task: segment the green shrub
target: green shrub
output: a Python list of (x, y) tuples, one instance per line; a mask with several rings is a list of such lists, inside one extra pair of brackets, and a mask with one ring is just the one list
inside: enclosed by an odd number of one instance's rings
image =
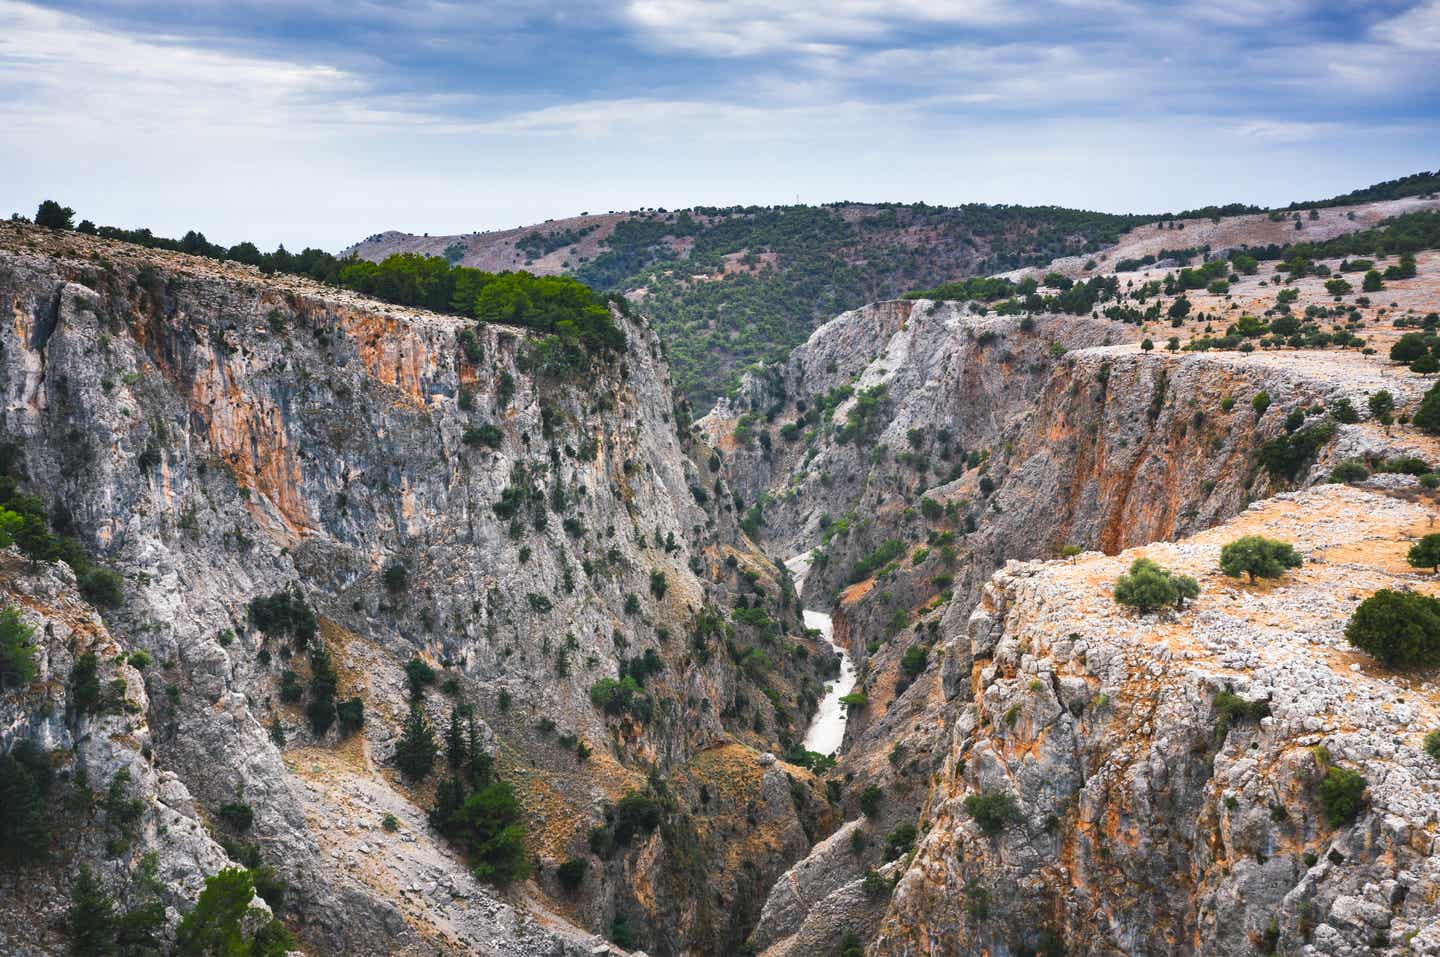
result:
[(1318, 795), (1330, 827), (1342, 827), (1354, 821), (1364, 807), (1365, 779), (1357, 772), (1339, 767), (1331, 763), (1328, 752), (1323, 748), (1317, 748), (1316, 756), (1323, 772), (1318, 787)]
[(867, 872), (862, 882), (862, 890), (866, 896), (872, 899), (878, 899), (889, 894), (893, 887), (890, 882), (881, 875), (875, 869), (871, 868)]
[(1433, 730), (1427, 733), (1423, 741), (1423, 749), (1430, 757), (1440, 763), (1440, 730)]
[(318, 620), (300, 593), (298, 589), (279, 590), (267, 597), (256, 597), (249, 603), (249, 616), (252, 625), (268, 636), (274, 637), (289, 636), (298, 644), (307, 643), (318, 634)]
[(1196, 598), (1199, 593), (1198, 583), (1190, 576), (1176, 575), (1149, 559), (1140, 558), (1133, 561), (1128, 573), (1117, 578), (1113, 593), (1114, 599), (1119, 604), (1134, 608), (1144, 614), (1170, 606), (1182, 608), (1186, 600)]
[(1287, 569), (1298, 568), (1303, 565), (1303, 561), (1291, 544), (1257, 535), (1249, 535), (1235, 540), (1222, 547), (1219, 564), (1221, 571), (1232, 578), (1247, 574), (1250, 582), (1254, 583), (1257, 577), (1273, 579), (1282, 577)]
[(70, 684), (69, 705), (72, 712), (78, 714), (91, 714), (98, 708), (101, 696), (98, 657), (94, 651), (84, 653), (77, 658), (71, 672)]
[(616, 806), (614, 814), (613, 831), (616, 842), (622, 845), (629, 845), (636, 835), (651, 833), (661, 824), (663, 809), (659, 802), (646, 793), (632, 790), (624, 794)]
[(1247, 701), (1227, 689), (1218, 693), (1214, 700), (1217, 717), (1216, 722), (1217, 737), (1223, 738), (1232, 724), (1238, 721), (1256, 722), (1271, 714), (1269, 703), (1263, 700)]
[(898, 539), (892, 538), (886, 540), (870, 554), (855, 564), (850, 575), (850, 583), (856, 583), (867, 579), (879, 569), (902, 556), (906, 549), (904, 542)]
[(1381, 589), (1362, 602), (1346, 626), (1345, 635), (1351, 644), (1369, 653), (1388, 667), (1395, 668), (1430, 667), (1440, 663), (1440, 601), (1422, 594)]
[(588, 862), (582, 858), (571, 858), (559, 865), (556, 870), (557, 880), (566, 891), (572, 892), (578, 889), (584, 881), (588, 868)]
[(53, 776), (49, 756), (25, 738), (17, 741), (9, 753), (0, 755), (0, 862), (10, 865), (20, 865), (42, 861), (49, 850), (51, 810), (45, 799)]
[(884, 860), (889, 861), (894, 860), (909, 852), (913, 848), (917, 835), (916, 825), (907, 823), (898, 826), (887, 835), (884, 852)]
[(1440, 572), (1440, 533), (1431, 533), (1424, 536), (1414, 545), (1410, 548), (1407, 554), (1408, 565), (1419, 568), (1431, 568), (1433, 572)]
[(397, 560), (390, 563), (385, 569), (382, 576), (383, 585), (387, 591), (393, 595), (400, 595), (409, 589), (409, 570), (402, 561)]
[(1331, 472), (1330, 481), (1337, 483), (1347, 483), (1365, 481), (1370, 475), (1370, 470), (1360, 461), (1353, 459), (1349, 459), (1338, 463)]
[(874, 817), (879, 810), (884, 797), (884, 792), (877, 784), (871, 784), (864, 789), (859, 798), (859, 806), (863, 814), (867, 817)]
[(1008, 825), (1021, 819), (1020, 811), (1013, 795), (1009, 791), (989, 790), (967, 796), (963, 802), (965, 810), (974, 819), (982, 834), (993, 837), (1003, 832)]
[(1266, 442), (1259, 451), (1259, 462), (1273, 475), (1293, 482), (1300, 471), (1335, 434), (1337, 425), (1329, 419), (1299, 430), (1291, 434), (1279, 436)]
[(916, 677), (924, 671), (928, 663), (928, 651), (922, 646), (917, 644), (908, 648), (902, 657), (901, 666), (905, 674), (912, 678)]
[(1412, 421), (1416, 427), (1429, 434), (1440, 434), (1440, 382), (1427, 391)]
[(249, 804), (237, 801), (224, 804), (218, 809), (217, 816), (230, 827), (238, 831), (245, 831), (251, 827), (254, 817), (253, 810)]
[(96, 565), (90, 565), (77, 574), (77, 585), (83, 597), (93, 605), (107, 607), (117, 607), (124, 602), (123, 580), (119, 574), (111, 569)]
[(0, 693), (7, 692), (13, 688), (23, 688), (33, 681), (37, 673), (35, 645), (32, 640), (34, 629), (25, 622), (18, 607), (9, 604), (0, 611)]

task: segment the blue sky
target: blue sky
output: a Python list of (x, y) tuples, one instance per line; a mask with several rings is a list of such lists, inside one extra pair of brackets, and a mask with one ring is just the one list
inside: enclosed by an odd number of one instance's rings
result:
[(179, 5), (133, 0), (0, 1), (0, 211), (32, 212), (41, 197), (56, 197), (95, 221), (177, 233), (198, 226), (216, 241), (337, 247), (384, 228), (445, 233), (518, 225), (581, 212), (654, 206), (866, 200), (1052, 203), (1120, 211), (1163, 211), (1215, 202), (1279, 203), (1324, 196), (1440, 164), (1440, 0), (1210, 0), (1198, 3), (1077, 0), (1013, 4), (989, 0), (684, 0), (377, 3), (372, 0), (203, 0)]

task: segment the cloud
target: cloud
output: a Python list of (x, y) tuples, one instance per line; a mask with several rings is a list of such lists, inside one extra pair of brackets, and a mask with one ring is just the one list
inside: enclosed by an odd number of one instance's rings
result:
[(810, 3), (788, 3), (769, 0), (631, 0), (625, 9), (628, 20), (643, 31), (654, 45), (722, 57), (745, 57), (779, 52), (833, 57), (842, 53), (851, 42), (880, 39), (904, 28), (916, 26), (984, 26), (1015, 22), (1025, 17), (990, 0), (820, 0)]
[(1379, 25), (1372, 31), (1377, 40), (1409, 50), (1431, 53), (1440, 51), (1440, 0), (1428, 0)]

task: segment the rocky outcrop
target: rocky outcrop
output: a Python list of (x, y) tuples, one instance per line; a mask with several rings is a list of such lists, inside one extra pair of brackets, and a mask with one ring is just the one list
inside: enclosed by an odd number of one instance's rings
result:
[[(1440, 725), (1440, 702), (1429, 680), (1386, 671), (1343, 642), (1342, 625), (1361, 598), (1381, 587), (1435, 590), (1429, 577), (1400, 570), (1409, 540), (1433, 527), (1437, 508), (1431, 497), (1329, 486), (1264, 502), (1226, 525), (1180, 542), (1070, 562), (1011, 564), (988, 585), (966, 631), (949, 636), (943, 648), (947, 668), (962, 676), (951, 703), (959, 715), (921, 823), (924, 839), (896, 890), (873, 954), (1019, 953), (1062, 946), (1071, 952), (1186, 954), (1440, 952), (1434, 900), (1440, 885), (1433, 831), (1440, 816), (1440, 766), (1420, 749), (1422, 735)], [(1139, 554), (1200, 580), (1202, 597), (1178, 614), (1132, 617), (1119, 610), (1108, 593), (1115, 577)], [(1244, 534), (1263, 534), (1295, 543), (1307, 564), (1273, 585), (1250, 586), (1215, 571), (1220, 544)], [(1353, 822), (1331, 819), (1319, 795), (1319, 781), (1330, 766), (1357, 771), (1366, 779), (1365, 805)], [(1216, 696), (1225, 691), (1268, 707), (1248, 717), (1223, 716)], [(990, 821), (974, 801), (992, 801)], [(1014, 804), (994, 813), (998, 794)]]

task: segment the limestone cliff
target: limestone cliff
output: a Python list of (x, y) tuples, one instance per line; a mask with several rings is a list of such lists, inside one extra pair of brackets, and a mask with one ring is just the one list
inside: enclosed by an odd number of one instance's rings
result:
[[(1440, 952), (1435, 905), (1440, 883), (1435, 844), (1440, 768), (1419, 746), (1440, 715), (1432, 682), (1386, 671), (1344, 643), (1342, 625), (1360, 599), (1381, 587), (1435, 591), (1435, 582), (1403, 563), (1409, 540), (1433, 529), (1438, 510), (1431, 496), (1329, 486), (1262, 502), (1225, 525), (1174, 544), (1152, 545), (1112, 557), (1089, 554), (1077, 560), (1009, 565), (987, 585), (965, 633), (943, 644), (944, 669), (956, 673), (954, 730), (921, 820), (919, 851), (897, 887), (873, 954), (1021, 953), (1060, 946), (1073, 953), (1182, 954)], [(1181, 612), (1135, 617), (1118, 610), (1109, 593), (1116, 575), (1141, 554), (1200, 580), (1201, 597)], [(1295, 543), (1307, 564), (1276, 583), (1251, 586), (1216, 571), (1220, 545), (1244, 534), (1263, 534)], [(1365, 806), (1353, 823), (1330, 820), (1319, 797), (1319, 782), (1331, 765), (1360, 772), (1366, 780)], [(983, 794), (1013, 796), (1014, 816), (986, 834), (965, 802)], [(1264, 717), (1226, 713), (1217, 696), (1227, 693), (1265, 705)]]
[[(747, 544), (706, 451), (679, 427), (658, 342), (640, 318), (616, 313), (629, 343), (622, 357), (596, 363), (584, 381), (555, 380), (532, 371), (525, 331), (488, 325), (460, 343), (464, 320), (395, 307), (302, 280), (80, 236), (4, 223), (0, 228), (0, 392), (0, 437), (24, 490), (41, 496), (56, 528), (71, 532), (124, 578), (124, 603), (100, 617), (80, 609), (59, 565), (5, 575), (0, 600), (22, 606), (51, 661), (43, 694), (4, 698), (4, 742), (33, 736), (96, 783), (125, 761), (144, 809), (142, 839), (112, 857), (91, 843), (72, 847), (22, 896), (25, 909), (56, 915), (79, 863), (92, 861), (116, 887), (150, 849), (187, 892), (226, 859), (208, 835), (217, 807), (241, 800), (254, 810), (245, 838), (290, 886), (282, 915), (312, 953), (560, 953), (582, 948), (624, 915), (635, 940), (659, 953), (712, 952), (748, 932), (748, 911), (732, 905), (751, 883), (766, 884), (833, 824), (813, 779), (760, 761), (802, 730), (828, 656), (802, 629), (786, 575)], [(501, 773), (516, 785), (526, 812), (538, 879), (503, 893), (473, 880), (464, 863), (425, 822), (433, 785), (402, 780), (390, 762), (407, 708), (405, 662), (417, 656), (439, 674), (422, 701), (440, 733), (456, 704), (470, 705)], [(716, 881), (703, 914), (647, 887), (709, 868), (726, 843), (657, 832), (609, 859), (591, 855), (587, 839), (622, 795), (692, 776), (715, 748), (728, 748), (732, 785), (722, 814), (682, 787), (674, 788), (666, 821), (688, 833), (738, 812), (775, 829), (776, 839), (751, 847), (744, 880)], [(253, 626), (249, 602), (291, 588), (317, 611), (343, 699), (360, 699), (366, 720), (358, 735), (314, 734), (282, 688), (285, 671), (308, 675), (307, 658)], [(67, 662), (91, 649), (130, 691), (114, 717), (72, 717), (62, 729)], [(633, 661), (646, 661), (648, 712), (613, 715), (592, 703), (590, 686)], [(32, 940), (17, 912), (4, 909), (0, 930), (7, 952), (53, 952), (54, 920)], [(556, 866), (570, 858), (590, 859), (589, 877), (573, 892), (557, 883)], [(135, 745), (121, 755), (96, 750), (95, 739), (128, 722)], [(136, 651), (154, 663), (140, 674), (110, 660)]]

